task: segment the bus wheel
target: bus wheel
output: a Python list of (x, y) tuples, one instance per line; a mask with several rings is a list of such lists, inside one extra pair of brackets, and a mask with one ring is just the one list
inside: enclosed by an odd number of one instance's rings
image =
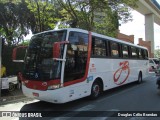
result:
[(16, 84), (10, 83), (9, 84), (9, 89), (7, 90), (12, 91), (14, 91), (16, 86), (14, 85)]
[(138, 76), (138, 82), (137, 80), (138, 84), (142, 83), (142, 73), (140, 72)]
[(98, 98), (102, 90), (102, 88), (100, 82), (95, 81), (92, 86), (91, 91), (90, 99), (91, 97), (91, 99), (95, 99)]

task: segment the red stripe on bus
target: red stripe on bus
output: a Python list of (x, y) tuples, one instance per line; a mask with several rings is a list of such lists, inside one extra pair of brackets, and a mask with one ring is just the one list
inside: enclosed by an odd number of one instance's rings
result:
[(24, 82), (25, 86), (28, 88), (38, 90), (47, 90), (48, 88), (48, 86), (53, 85), (60, 84), (60, 80), (59, 79), (46, 81), (40, 81), (36, 80), (35, 82), (35, 80), (31, 80), (23, 79), (22, 82)]

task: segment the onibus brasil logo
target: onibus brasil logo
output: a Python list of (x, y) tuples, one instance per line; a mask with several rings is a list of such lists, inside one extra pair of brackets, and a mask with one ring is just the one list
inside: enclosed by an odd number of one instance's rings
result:
[(114, 74), (113, 79), (114, 79), (114, 83), (118, 85), (120, 85), (124, 83), (127, 79), (130, 73), (129, 62), (128, 61), (124, 61), (119, 63), (120, 68), (118, 69), (117, 70)]

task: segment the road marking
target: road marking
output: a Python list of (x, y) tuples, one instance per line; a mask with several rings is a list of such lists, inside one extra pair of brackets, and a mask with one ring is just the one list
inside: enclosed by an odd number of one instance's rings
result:
[(105, 100), (113, 97), (118, 95), (123, 94), (126, 92), (131, 91), (133, 89), (135, 89), (139, 87), (139, 85), (136, 86), (131, 88), (128, 88), (128, 89), (121, 91), (123, 92), (115, 93), (114, 94), (107, 97), (100, 99), (102, 100), (98, 100), (95, 102), (101, 102), (105, 101)]

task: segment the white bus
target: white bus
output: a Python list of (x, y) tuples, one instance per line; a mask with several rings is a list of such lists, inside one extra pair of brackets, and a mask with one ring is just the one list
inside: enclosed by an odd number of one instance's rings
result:
[[(44, 32), (36, 34), (32, 37), (29, 45), (27, 49), (24, 61), (24, 70), (20, 76), (22, 83), (22, 88), (24, 95), (44, 101), (55, 103), (64, 103), (84, 97), (89, 96), (94, 99), (98, 97), (100, 93), (106, 90), (130, 83), (136, 81), (140, 83), (144, 77), (148, 76), (148, 52), (146, 48), (139, 46), (113, 38), (92, 32), (80, 29), (72, 28), (65, 28), (67, 29), (53, 30)], [(15, 60), (15, 52), (13, 58)]]

